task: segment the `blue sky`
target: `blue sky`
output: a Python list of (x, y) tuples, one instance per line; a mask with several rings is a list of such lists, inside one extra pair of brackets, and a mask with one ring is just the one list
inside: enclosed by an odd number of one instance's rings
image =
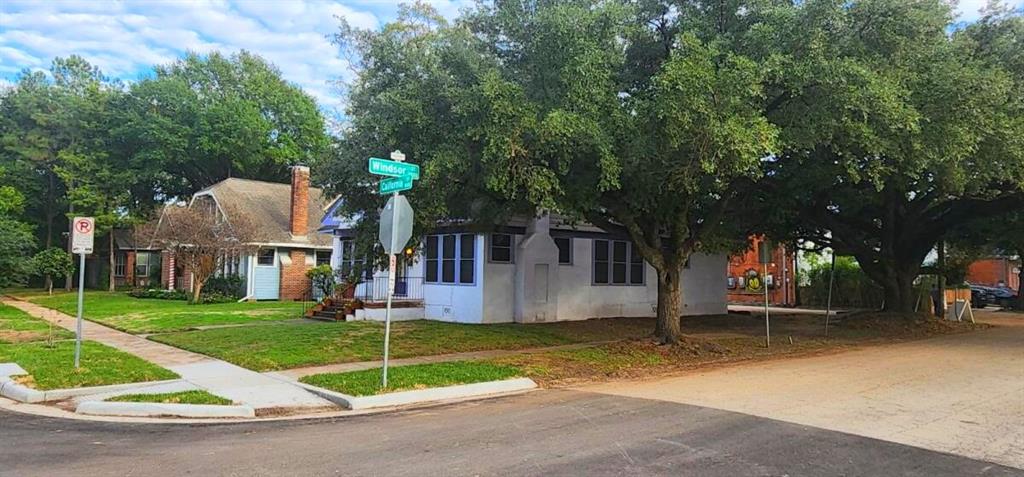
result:
[[(78, 54), (100, 67), (106, 75), (130, 81), (151, 73), (152, 65), (171, 62), (188, 50), (204, 53), (216, 50), (227, 53), (245, 49), (259, 54), (276, 65), (286, 79), (300, 86), (315, 97), (326, 111), (340, 107), (341, 98), (331, 85), (330, 80), (351, 73), (326, 36), (336, 31), (338, 23), (335, 16), (341, 16), (357, 27), (373, 28), (395, 18), (399, 2), (376, 0), (143, 0), (130, 1), (108, 0), (0, 0), (0, 83), (10, 82), (24, 68), (46, 70), (55, 56)], [(469, 0), (430, 0), (431, 4), (446, 16), (454, 17)]]
[[(0, 0), (0, 83), (10, 82), (22, 69), (47, 69), (53, 57), (78, 54), (100, 67), (107, 75), (131, 81), (150, 72), (152, 65), (170, 62), (188, 50), (204, 53), (216, 50), (228, 53), (244, 49), (257, 53), (277, 65), (286, 79), (300, 86), (315, 97), (326, 111), (337, 114), (342, 99), (329, 82), (351, 72), (326, 37), (337, 29), (336, 16), (342, 16), (355, 26), (374, 28), (393, 18), (397, 11), (397, 2), (378, 0), (65, 0)], [(428, 0), (444, 15), (452, 17), (472, 0)], [(961, 21), (973, 21), (987, 0), (960, 0)], [(1024, 5), (1024, 0), (1013, 0), (1017, 6)]]

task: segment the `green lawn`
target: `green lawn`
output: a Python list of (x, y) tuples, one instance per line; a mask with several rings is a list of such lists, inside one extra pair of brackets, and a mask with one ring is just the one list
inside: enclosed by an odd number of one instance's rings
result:
[[(150, 339), (181, 348), (219, 358), (253, 370), (266, 371), (327, 364), (381, 359), (384, 325), (375, 321), (303, 324), (285, 324), (274, 326), (227, 328), (156, 335)], [(391, 357), (398, 358), (472, 351), (503, 349), (509, 350), (602, 340), (621, 339), (643, 336), (649, 333), (653, 322), (649, 320), (613, 319), (531, 325), (507, 324), (471, 325), (422, 320), (394, 323), (392, 327)]]
[(30, 377), (20, 379), (24, 384), (42, 390), (82, 387), (173, 379), (179, 377), (174, 373), (136, 357), (99, 343), (88, 341), (83, 342), (81, 367), (77, 370), (73, 367), (74, 341), (62, 341), (55, 343), (52, 347), (43, 342), (32, 342), (12, 344), (0, 344), (0, 362), (15, 362), (30, 373)]
[(304, 383), (354, 396), (364, 396), (397, 391), (510, 379), (521, 375), (518, 368), (477, 361), (463, 361), (394, 367), (389, 369), (389, 387), (381, 390), (381, 369), (375, 369), (344, 373), (331, 373), (308, 376), (299, 380)]
[(106, 401), (117, 402), (163, 403), (176, 404), (195, 404), (218, 405), (230, 405), (234, 403), (231, 400), (223, 398), (202, 390), (193, 390), (173, 393), (153, 394), (134, 394), (118, 396), (107, 399)]
[(74, 333), (59, 327), (51, 327), (47, 322), (35, 318), (16, 308), (0, 304), (0, 344), (22, 343), (27, 342), (43, 341), (51, 338), (55, 340), (73, 338)]
[[(208, 304), (204, 305), (189, 305), (186, 301), (133, 298), (122, 292), (87, 291), (85, 295), (84, 318), (130, 333), (152, 333), (188, 330), (201, 326), (252, 323), (250, 322), (299, 318), (302, 313), (302, 304), (298, 302), (273, 302)], [(40, 305), (74, 316), (77, 311), (77, 297), (76, 293), (57, 292), (52, 296), (29, 294), (27, 299)]]

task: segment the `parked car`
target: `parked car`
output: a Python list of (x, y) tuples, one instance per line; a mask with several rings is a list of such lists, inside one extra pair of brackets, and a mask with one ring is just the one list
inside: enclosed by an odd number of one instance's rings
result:
[(994, 302), (994, 297), (990, 291), (985, 287), (975, 285), (971, 285), (971, 306), (975, 309), (982, 309)]

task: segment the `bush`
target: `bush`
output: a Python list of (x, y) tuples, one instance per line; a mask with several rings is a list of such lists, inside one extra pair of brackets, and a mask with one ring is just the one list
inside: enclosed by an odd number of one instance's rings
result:
[(241, 297), (238, 297), (217, 292), (208, 292), (205, 290), (201, 293), (200, 302), (192, 304), (207, 304), (230, 303), (238, 301)]
[(238, 274), (232, 274), (230, 275), (216, 276), (208, 279), (203, 287), (202, 294), (204, 298), (200, 300), (204, 303), (209, 303), (205, 297), (208, 296), (226, 300), (233, 301), (243, 298), (245, 295), (244, 279)]
[[(832, 307), (861, 308), (876, 308), (880, 306), (884, 298), (884, 291), (870, 280), (852, 257), (837, 256), (836, 261), (832, 300)], [(801, 301), (803, 305), (824, 307), (827, 303), (830, 269), (830, 264), (827, 260), (819, 263), (814, 263), (806, 276), (809, 285), (801, 288)]]
[(151, 289), (134, 289), (127, 293), (128, 295), (136, 298), (145, 299), (183, 300), (187, 300), (189, 297), (185, 291), (177, 290)]
[(307, 270), (306, 275), (310, 279), (315, 290), (319, 291), (322, 297), (327, 297), (332, 296), (335, 286), (335, 280), (334, 271), (330, 265), (321, 265)]

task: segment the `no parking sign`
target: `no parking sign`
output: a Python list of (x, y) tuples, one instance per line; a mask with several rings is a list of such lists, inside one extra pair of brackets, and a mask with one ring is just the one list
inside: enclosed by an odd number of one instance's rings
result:
[(93, 217), (74, 217), (72, 224), (72, 252), (80, 254), (91, 254), (93, 251), (94, 243), (95, 221)]

